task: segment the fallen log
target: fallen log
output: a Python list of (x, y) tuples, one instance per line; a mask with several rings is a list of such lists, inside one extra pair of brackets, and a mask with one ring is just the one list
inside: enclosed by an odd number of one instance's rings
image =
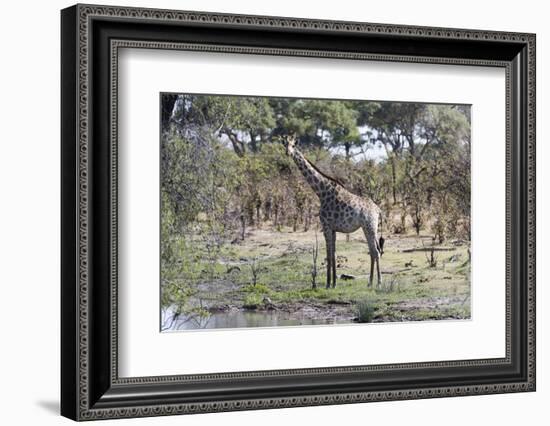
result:
[(381, 274), (391, 275), (399, 273), (407, 272), (412, 270), (412, 268), (403, 268), (405, 269), (393, 270), (389, 270), (381, 271)]
[(456, 247), (421, 247), (417, 248), (405, 249), (401, 250), (402, 253), (421, 252), (428, 252), (435, 251), (433, 252), (444, 251), (457, 251)]

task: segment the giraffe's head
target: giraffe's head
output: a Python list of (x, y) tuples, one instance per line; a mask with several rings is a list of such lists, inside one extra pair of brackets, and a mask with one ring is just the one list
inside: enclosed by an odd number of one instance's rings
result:
[(283, 143), (286, 149), (286, 151), (287, 155), (291, 155), (294, 151), (294, 150), (296, 143), (296, 135), (292, 133), (282, 138)]

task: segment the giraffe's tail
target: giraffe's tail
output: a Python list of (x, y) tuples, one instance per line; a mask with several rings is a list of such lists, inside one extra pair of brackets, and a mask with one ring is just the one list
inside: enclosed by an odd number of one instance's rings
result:
[(380, 254), (381, 257), (384, 253), (383, 249), (385, 240), (382, 235), (383, 233), (383, 214), (381, 208), (379, 211), (380, 235), (380, 236), (377, 242), (377, 248)]

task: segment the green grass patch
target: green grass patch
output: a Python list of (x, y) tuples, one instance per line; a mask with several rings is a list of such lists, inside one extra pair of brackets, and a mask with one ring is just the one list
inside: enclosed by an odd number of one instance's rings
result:
[[(318, 309), (325, 306), (330, 310), (335, 306), (350, 313), (361, 321), (361, 317), (375, 321), (425, 320), (449, 318), (469, 318), (470, 270), (466, 245), (459, 246), (453, 250), (438, 253), (438, 267), (432, 268), (427, 264), (424, 252), (405, 252), (408, 248), (422, 246), (414, 236), (388, 236), (386, 244), (386, 251), (380, 262), (382, 273), (382, 283), (380, 287), (368, 287), (368, 277), (370, 265), (366, 244), (354, 235), (349, 243), (340, 235), (337, 243), (337, 254), (341, 259), (336, 275), (347, 274), (356, 278), (347, 280), (338, 279), (336, 288), (325, 289), (326, 275), (324, 242), (320, 240), (318, 263), (317, 288), (312, 290), (311, 283), (312, 249), (314, 242), (314, 233), (291, 233), (287, 230), (280, 233), (272, 232), (267, 239), (264, 235), (255, 239), (253, 232), (245, 241), (221, 247), (218, 262), (202, 255), (206, 252), (200, 248), (197, 253), (181, 252), (187, 256), (172, 264), (170, 270), (163, 270), (162, 276), (170, 279), (163, 279), (163, 306), (171, 304), (193, 304), (199, 299), (207, 302), (208, 307), (227, 306), (249, 309), (260, 309), (264, 307), (264, 298), (268, 297), (275, 306), (312, 304)], [(440, 306), (436, 309), (423, 308), (427, 301), (451, 299), (450, 306)], [(255, 284), (253, 286), (252, 263), (256, 269)], [(400, 307), (404, 302), (409, 308), (403, 313)], [(457, 302), (461, 300), (467, 300), (462, 304)]]

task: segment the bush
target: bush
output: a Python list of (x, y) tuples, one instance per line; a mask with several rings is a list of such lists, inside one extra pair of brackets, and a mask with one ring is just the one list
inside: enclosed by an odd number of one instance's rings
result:
[(271, 289), (267, 286), (264, 284), (259, 283), (255, 285), (249, 284), (248, 284), (243, 287), (243, 291), (247, 293), (260, 294), (267, 294), (271, 293)]
[(375, 307), (373, 303), (367, 300), (363, 300), (358, 302), (356, 306), (357, 312), (357, 321), (360, 323), (371, 323), (374, 317)]
[(253, 293), (246, 295), (244, 302), (243, 303), (243, 308), (253, 310), (258, 308), (263, 302), (263, 298), (264, 297), (259, 294)]

